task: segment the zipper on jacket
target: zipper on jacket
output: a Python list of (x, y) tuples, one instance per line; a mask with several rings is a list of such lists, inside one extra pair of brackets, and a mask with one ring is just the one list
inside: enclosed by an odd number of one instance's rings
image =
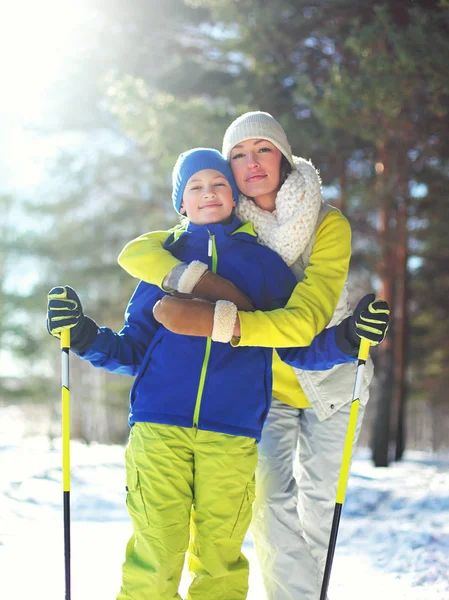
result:
[[(201, 370), (199, 385), (198, 389), (193, 418), (193, 427), (196, 428), (198, 427), (199, 416), (206, 374), (210, 355), (212, 339), (207, 337), (205, 353)], [(212, 256), (212, 272), (216, 273), (217, 265), (217, 255), (215, 241), (215, 236), (209, 233), (208, 248), (208, 256)]]

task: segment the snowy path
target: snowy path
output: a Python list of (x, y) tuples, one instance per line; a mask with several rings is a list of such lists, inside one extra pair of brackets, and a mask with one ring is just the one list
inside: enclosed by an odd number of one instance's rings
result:
[[(360, 451), (355, 460), (341, 524), (330, 589), (331, 600), (390, 600), (449, 600), (449, 459), (436, 461), (421, 453), (409, 454), (404, 462), (387, 469), (373, 469), (365, 451)], [(0, 445), (0, 599), (23, 600), (36, 597), (48, 600), (62, 600), (64, 587), (60, 450), (50, 450), (44, 438), (27, 439), (20, 445)], [(124, 503), (123, 476), (123, 447), (72, 443), (72, 596), (73, 600), (113, 600), (119, 586), (121, 563), (130, 528)], [(252, 540), (248, 537), (245, 550), (252, 567), (249, 600), (265, 600)], [(183, 591), (187, 582), (184, 578)]]

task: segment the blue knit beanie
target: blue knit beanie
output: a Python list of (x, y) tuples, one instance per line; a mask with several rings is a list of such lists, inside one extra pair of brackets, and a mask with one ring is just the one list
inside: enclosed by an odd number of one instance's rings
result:
[(195, 148), (183, 153), (179, 156), (172, 173), (172, 182), (173, 188), (172, 195), (172, 199), (175, 210), (180, 214), (180, 210), (184, 191), (188, 180), (196, 173), (205, 169), (212, 169), (218, 171), (223, 174), (231, 186), (234, 200), (238, 204), (239, 195), (239, 191), (230, 167), (228, 163), (219, 151), (211, 148)]

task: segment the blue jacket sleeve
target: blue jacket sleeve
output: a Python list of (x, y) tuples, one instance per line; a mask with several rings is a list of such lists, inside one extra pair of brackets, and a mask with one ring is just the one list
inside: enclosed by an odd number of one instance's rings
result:
[(152, 310), (155, 304), (164, 294), (159, 288), (141, 281), (130, 300), (126, 309), (124, 327), (117, 333), (106, 327), (100, 327), (97, 337), (90, 348), (82, 354), (77, 354), (80, 358), (90, 361), (93, 366), (103, 368), (111, 372), (135, 376), (139, 370), (146, 352), (160, 325), (154, 318)]
[(350, 356), (338, 348), (335, 339), (335, 334), (336, 326), (322, 331), (319, 335), (314, 338), (309, 347), (283, 348), (276, 350), (281, 359), (288, 364), (299, 369), (315, 371), (316, 370), (327, 370), (337, 365), (357, 360), (357, 356)]

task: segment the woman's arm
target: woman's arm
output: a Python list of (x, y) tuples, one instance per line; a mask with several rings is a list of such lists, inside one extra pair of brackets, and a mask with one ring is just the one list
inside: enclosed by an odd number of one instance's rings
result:
[(196, 260), (188, 264), (179, 261), (169, 251), (164, 248), (164, 243), (172, 231), (157, 231), (147, 233), (129, 242), (123, 249), (118, 258), (119, 265), (131, 275), (169, 292), (176, 291), (211, 301), (226, 300), (232, 302), (241, 310), (250, 311), (254, 309), (250, 300), (231, 282), (208, 270), (208, 266), (204, 263)]
[(325, 218), (318, 229), (309, 264), (305, 271), (304, 280), (297, 284), (285, 308), (266, 312), (238, 312), (238, 324), (234, 332), (239, 338), (235, 337), (231, 343), (235, 346), (256, 346), (282, 348), (310, 345), (314, 337), (324, 329), (331, 319), (339, 300), (348, 272), (351, 253), (351, 230), (348, 220), (338, 211), (331, 211)]
[(164, 290), (163, 282), (167, 275), (176, 267), (184, 264), (173, 256), (169, 251), (165, 250), (163, 246), (171, 231), (155, 231), (144, 234), (125, 245), (118, 258), (119, 265), (132, 276), (157, 286)]
[[(255, 346), (287, 348), (297, 346), (309, 346), (315, 336), (321, 332), (330, 321), (339, 300), (348, 271), (351, 252), (351, 231), (347, 219), (338, 211), (332, 211), (327, 215), (318, 229), (309, 265), (306, 270), (304, 280), (297, 285), (285, 308), (271, 311), (239, 312), (234, 331), (233, 346)], [(145, 234), (127, 244), (119, 256), (119, 264), (132, 275), (162, 287), (164, 280), (174, 268), (183, 264), (162, 247), (170, 232), (158, 232)], [(227, 297), (221, 293), (214, 298), (212, 294), (208, 295), (198, 294), (211, 300), (218, 299), (234, 300), (232, 294)], [(210, 288), (215, 287), (211, 276)]]

